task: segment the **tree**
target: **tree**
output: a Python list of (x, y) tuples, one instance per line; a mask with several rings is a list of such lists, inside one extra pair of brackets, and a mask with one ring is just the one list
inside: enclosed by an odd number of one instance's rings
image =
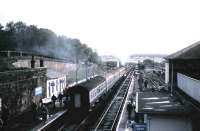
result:
[(98, 58), (98, 54), (85, 44), (82, 44), (80, 40), (79, 39), (75, 39), (69, 38), (65, 36), (58, 36), (52, 31), (48, 29), (42, 28), (38, 28), (37, 26), (31, 25), (29, 26), (24, 23), (20, 21), (15, 23), (11, 21), (11, 22), (7, 23), (5, 27), (5, 29), (1, 24), (0, 27), (0, 50), (12, 50), (19, 51), (30, 52), (42, 55), (64, 59), (72, 62), (77, 63), (77, 60), (82, 62), (87, 61), (92, 63), (96, 63), (99, 61)]
[(0, 24), (0, 31), (3, 31), (3, 27), (4, 29), (3, 25)]

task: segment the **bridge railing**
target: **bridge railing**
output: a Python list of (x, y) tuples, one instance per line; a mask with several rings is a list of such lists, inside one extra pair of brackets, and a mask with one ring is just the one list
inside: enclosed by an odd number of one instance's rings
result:
[(27, 53), (20, 51), (0, 51), (0, 57), (9, 57), (7, 58), (12, 57), (18, 57), (27, 56), (31, 56), (32, 54)]
[(0, 58), (12, 58), (10, 59), (15, 58), (20, 59), (24, 59), (28, 58), (29, 59), (33, 57), (35, 58), (33, 59), (40, 59), (52, 61), (65, 62), (69, 62), (68, 60), (64, 59), (51, 56), (49, 56), (37, 53), (30, 52), (18, 51), (13, 51), (7, 50), (9, 51), (0, 51)]

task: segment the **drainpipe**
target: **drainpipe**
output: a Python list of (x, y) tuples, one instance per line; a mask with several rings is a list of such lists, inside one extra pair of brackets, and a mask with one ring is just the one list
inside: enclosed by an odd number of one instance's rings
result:
[(171, 96), (173, 96), (173, 93), (172, 95), (173, 91), (173, 72), (174, 74), (173, 67), (173, 62), (172, 64), (172, 69), (171, 73), (172, 71), (171, 78)]

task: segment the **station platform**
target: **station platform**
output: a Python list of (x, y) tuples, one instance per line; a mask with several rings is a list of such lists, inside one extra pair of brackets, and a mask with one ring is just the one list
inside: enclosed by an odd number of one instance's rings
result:
[[(147, 131), (162, 131), (160, 130), (167, 131), (190, 131), (192, 130), (192, 126), (191, 121), (187, 116), (188, 113), (184, 108), (179, 101), (176, 100), (176, 97), (171, 97), (169, 93), (167, 92), (156, 91), (152, 91), (148, 89), (144, 90), (139, 89), (139, 86), (137, 78), (136, 78), (132, 80), (132, 85), (129, 89), (129, 91), (118, 123), (117, 126), (116, 131), (131, 131), (136, 130)], [(127, 106), (130, 102), (132, 98), (130, 97), (134, 97), (135, 112), (133, 110), (129, 118), (128, 115)], [(138, 123), (134, 122), (134, 118), (137, 118)]]
[(42, 122), (38, 125), (31, 129), (30, 131), (42, 131), (42, 129), (49, 125), (54, 121), (67, 112), (67, 110), (62, 110), (64, 111), (60, 111), (53, 115), (48, 118), (47, 119), (47, 120)]
[(27, 111), (20, 115), (14, 118), (8, 120), (8, 122), (7, 126), (5, 126), (3, 130), (6, 131), (32, 131), (30, 130), (34, 131), (39, 129), (53, 121), (66, 112), (67, 110), (62, 107), (60, 107), (60, 103), (58, 102), (56, 102), (56, 108), (53, 110), (49, 108), (50, 112), (49, 113), (48, 118), (45, 122), (38, 119), (40, 117), (37, 117), (37, 119), (33, 119), (33, 116), (32, 111)]
[[(137, 90), (139, 90), (137, 86), (137, 85), (139, 85), (134, 83), (138, 81), (134, 80), (134, 77), (133, 77), (130, 85), (126, 99), (121, 113), (118, 124), (117, 125), (116, 131), (130, 131), (134, 130), (132, 128), (128, 126), (128, 122), (132, 120), (133, 118), (133, 114), (131, 114), (130, 120), (128, 117), (127, 107), (128, 103), (130, 103), (134, 101), (135, 97), (134, 95)], [(133, 102), (132, 104), (134, 104)]]

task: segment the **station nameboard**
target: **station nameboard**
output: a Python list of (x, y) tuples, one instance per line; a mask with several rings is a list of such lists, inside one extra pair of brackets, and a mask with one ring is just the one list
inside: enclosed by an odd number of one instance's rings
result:
[(41, 95), (42, 93), (42, 87), (39, 87), (35, 88), (35, 96)]
[(135, 123), (134, 128), (134, 130), (132, 131), (147, 131), (147, 125), (144, 123)]

